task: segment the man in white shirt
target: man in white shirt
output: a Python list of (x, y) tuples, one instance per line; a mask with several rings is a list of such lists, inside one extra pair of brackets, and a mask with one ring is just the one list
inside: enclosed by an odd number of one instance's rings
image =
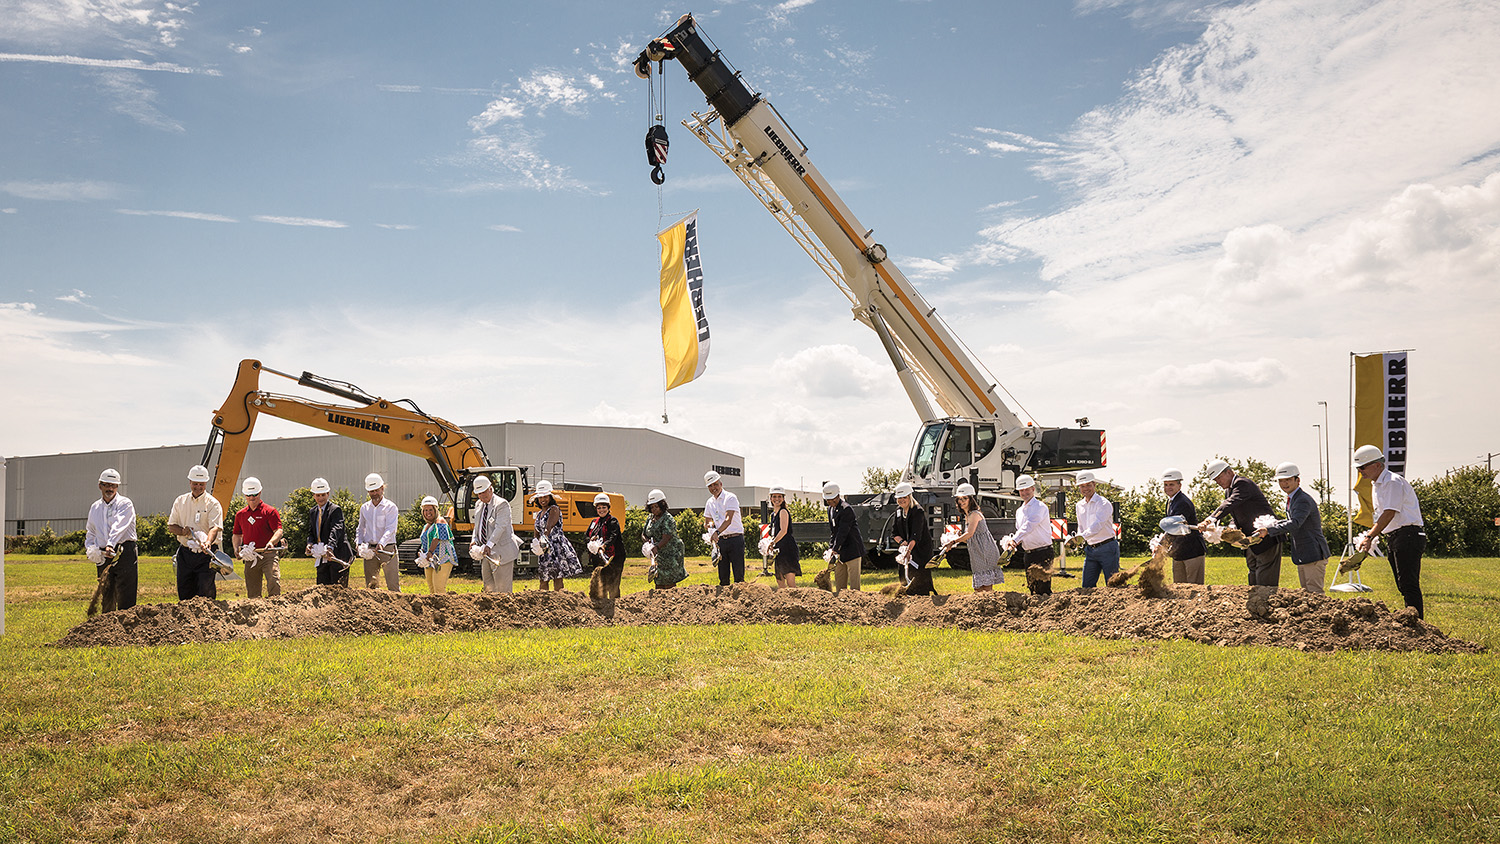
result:
[(367, 589), (379, 589), (379, 575), (383, 572), (387, 588), (394, 592), (401, 592), (396, 540), (399, 509), (396, 504), (385, 497), (385, 482), (378, 473), (370, 473), (364, 481), (369, 500), (360, 507), (356, 538), (358, 553), (364, 561), (363, 565)]
[(471, 535), (470, 556), (480, 564), (484, 592), (511, 593), (513, 589), (514, 564), (519, 557), (520, 547), (515, 536), (512, 521), (512, 511), (508, 500), (495, 494), (490, 477), (481, 474), (474, 479), (473, 488), (479, 501), (474, 518), (474, 527)]
[(1023, 501), (1015, 516), (1015, 538), (1020, 550), (1022, 567), (1028, 567), (1033, 564), (1048, 567), (1055, 555), (1052, 536), (1052, 528), (1048, 508), (1036, 495), (1036, 481), (1030, 475), (1022, 475), (1017, 478), (1016, 489)]
[(99, 578), (107, 578), (102, 601), (103, 612), (134, 607), (137, 602), (138, 580), (136, 516), (132, 500), (117, 493), (122, 480), (119, 472), (113, 468), (102, 471), (98, 484), (102, 497), (90, 507), (85, 534), (85, 548), (89, 559), (95, 562)]
[(744, 583), (744, 534), (739, 502), (733, 493), (725, 491), (720, 474), (716, 471), (711, 470), (703, 477), (711, 497), (706, 502), (704, 512), (706, 525), (710, 528), (710, 542), (718, 546), (720, 554), (718, 564), (720, 586), (730, 585), (732, 573), (734, 583)]
[(1419, 617), (1423, 617), (1424, 610), (1420, 579), (1421, 560), (1426, 544), (1425, 525), (1418, 500), (1410, 483), (1387, 468), (1385, 456), (1377, 446), (1365, 445), (1355, 450), (1354, 466), (1362, 478), (1371, 481), (1376, 521), (1356, 550), (1369, 552), (1377, 536), (1387, 536), (1387, 554), (1398, 589), (1406, 605), (1416, 609)]
[(179, 545), (175, 555), (178, 601), (185, 601), (197, 597), (216, 598), (216, 582), (217, 567), (211, 552), (222, 534), (224, 518), (222, 504), (206, 491), (210, 476), (206, 467), (198, 465), (191, 468), (188, 474), (190, 491), (179, 496), (172, 506), (167, 525), (168, 531), (176, 537)]
[(1081, 585), (1086, 588), (1094, 588), (1102, 574), (1106, 580), (1119, 571), (1120, 550), (1114, 527), (1113, 503), (1097, 494), (1097, 477), (1090, 471), (1084, 470), (1077, 473), (1075, 482), (1082, 497), (1076, 505), (1077, 531), (1087, 544)]

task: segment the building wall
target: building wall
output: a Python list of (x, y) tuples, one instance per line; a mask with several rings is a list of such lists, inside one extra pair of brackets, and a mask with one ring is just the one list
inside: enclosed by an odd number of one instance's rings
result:
[[(568, 481), (597, 483), (624, 496), (630, 505), (640, 506), (651, 488), (662, 488), (673, 507), (701, 507), (706, 496), (701, 477), (712, 466), (726, 466), (743, 472), (744, 462), (740, 456), (646, 429), (526, 423), (508, 423), (465, 428), (483, 443), (491, 464), (531, 467), (531, 480), (560, 479), (554, 470), (562, 469)], [(123, 475), (122, 493), (133, 500), (140, 515), (168, 512), (172, 501), (188, 489), (187, 470), (201, 459), (202, 445), (165, 447), (9, 458), (6, 482), (5, 532), (35, 534), (48, 522), (58, 534), (83, 528), (89, 506), (98, 496), (97, 477), (104, 468), (118, 468)], [(308, 486), (314, 477), (325, 477), (335, 489), (346, 488), (362, 499), (365, 474), (378, 471), (387, 482), (387, 495), (405, 510), (421, 495), (436, 494), (438, 486), (425, 460), (339, 436), (315, 436), (251, 441), (240, 477), (259, 477), (267, 501), (279, 507), (294, 489)]]

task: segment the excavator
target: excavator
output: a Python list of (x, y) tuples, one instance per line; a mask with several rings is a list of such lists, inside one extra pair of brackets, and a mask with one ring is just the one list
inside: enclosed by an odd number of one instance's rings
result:
[[(1018, 500), (1013, 490), (1019, 474), (1058, 474), (1106, 466), (1105, 431), (1087, 427), (1087, 418), (1078, 419), (1079, 428), (1042, 427), (1022, 420), (1001, 400), (999, 383), (888, 258), (888, 249), (861, 223), (810, 160), (807, 147), (764, 96), (752, 91), (701, 31), (691, 14), (682, 16), (666, 33), (650, 41), (634, 62), (635, 74), (648, 81), (671, 60), (678, 61), (706, 98), (711, 110), (694, 113), (682, 123), (730, 169), (829, 277), (850, 302), (854, 318), (875, 332), (922, 424), (901, 477), (929, 499), (944, 499), (963, 480), (973, 484), (987, 516), (1011, 516)], [(648, 163), (653, 164), (653, 181), (658, 181), (667, 146), (666, 130), (658, 123), (647, 134)]]
[[(530, 533), (534, 512), (529, 496), (531, 489), (527, 468), (490, 465), (481, 442), (449, 421), (427, 414), (411, 399), (391, 401), (371, 395), (353, 384), (328, 379), (305, 371), (299, 376), (269, 368), (256, 359), (241, 360), (233, 388), (219, 409), (214, 412), (211, 432), (201, 463), (212, 470), (211, 494), (226, 505), (233, 497), (257, 418), (262, 413), (425, 459), (452, 509), (445, 515), (453, 528), (462, 560), (466, 560), (467, 537), (472, 530), (473, 482), (479, 475), (489, 475), (496, 494), (508, 500), (518, 535)], [(599, 489), (590, 485), (568, 484), (563, 489), (588, 492), (584, 495), (559, 494), (565, 533), (583, 534), (595, 515), (593, 499)], [(265, 391), (259, 386), (262, 373), (278, 376), (308, 388), (348, 400), (352, 405), (315, 401), (299, 396)], [(624, 496), (608, 492), (614, 512), (625, 513)]]

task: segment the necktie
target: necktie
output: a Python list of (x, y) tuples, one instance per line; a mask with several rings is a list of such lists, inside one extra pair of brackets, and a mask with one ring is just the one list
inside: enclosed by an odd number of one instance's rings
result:
[(487, 502), (482, 502), (479, 513), (479, 529), (476, 544), (483, 545), (487, 530), (487, 523), (486, 519), (487, 507)]
[(322, 542), (321, 524), (323, 513), (323, 508), (319, 507), (315, 509), (314, 538), (315, 542)]

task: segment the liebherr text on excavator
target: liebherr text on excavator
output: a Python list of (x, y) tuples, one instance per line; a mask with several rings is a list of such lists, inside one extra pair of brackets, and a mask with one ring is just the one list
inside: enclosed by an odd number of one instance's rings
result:
[[(678, 60), (713, 108), (706, 113), (695, 112), (683, 124), (730, 168), (825, 272), (850, 301), (854, 318), (875, 331), (922, 423), (902, 478), (919, 488), (943, 495), (964, 480), (974, 484), (989, 509), (1005, 510), (998, 498), (1012, 496), (1017, 475), (1067, 472), (1106, 465), (1103, 429), (1044, 427), (1022, 422), (999, 397), (1000, 385), (949, 328), (891, 260), (884, 245), (874, 240), (807, 156), (807, 147), (767, 100), (750, 89), (701, 34), (692, 15), (685, 15), (666, 33), (650, 42), (635, 61), (636, 74), (647, 80), (670, 60)], [(663, 139), (664, 131), (658, 126), (652, 130)]]

